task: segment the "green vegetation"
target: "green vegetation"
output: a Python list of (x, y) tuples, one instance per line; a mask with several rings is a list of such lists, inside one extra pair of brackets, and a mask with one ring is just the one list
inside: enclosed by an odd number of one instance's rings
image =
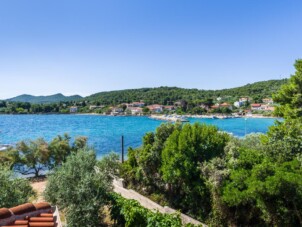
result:
[(7, 161), (9, 162), (14, 170), (15, 171), (24, 175), (30, 175), (34, 174), (35, 178), (40, 175), (41, 171), (50, 170), (57, 166), (62, 164), (71, 153), (75, 153), (86, 146), (87, 138), (83, 137), (79, 137), (75, 139), (74, 143), (70, 146), (70, 137), (66, 134), (63, 136), (58, 136), (53, 139), (49, 144), (44, 139), (40, 138), (36, 140), (32, 141), (21, 141), (14, 147), (5, 152), (1, 155), (0, 160)]
[(241, 139), (231, 137), (223, 133), (218, 132), (215, 127), (202, 125), (177, 125), (166, 124), (159, 127), (155, 134), (147, 133), (144, 138), (142, 147), (134, 150), (130, 149), (128, 155), (128, 159), (122, 166), (122, 174), (129, 186), (145, 194), (163, 204), (167, 204), (213, 226), (302, 226), (302, 220), (302, 117), (301, 113), (302, 81), (302, 60), (296, 60), (296, 72), (289, 81), (274, 97), (280, 104), (277, 111), (286, 119), (282, 122), (278, 122), (270, 128), (267, 134), (253, 134)]
[[(128, 186), (164, 205), (168, 205), (213, 226), (302, 226), (302, 98), (302, 60), (297, 60), (295, 64), (296, 72), (290, 79), (274, 96), (274, 100), (278, 102), (277, 114), (284, 117), (284, 121), (278, 122), (270, 128), (267, 134), (252, 134), (240, 139), (219, 131), (216, 127), (198, 124), (162, 124), (155, 133), (149, 132), (143, 138), (143, 145), (136, 149), (129, 148), (128, 160), (120, 164), (116, 155), (108, 156), (97, 162), (94, 151), (85, 148), (86, 138), (77, 139), (71, 147), (68, 136), (58, 137), (48, 144), (42, 139), (29, 142), (21, 142), (14, 151), (10, 151), (5, 155), (1, 154), (0, 159), (3, 163), (19, 163), (31, 168), (38, 163), (54, 168), (50, 176), (45, 194), (47, 200), (60, 206), (66, 214), (69, 226), (99, 226), (102, 220), (102, 209), (106, 204), (109, 208), (111, 217), (118, 226), (181, 226), (179, 215), (169, 215), (152, 212), (142, 207), (135, 201), (125, 199), (112, 192), (113, 175), (122, 175)], [(14, 205), (28, 200), (29, 196), (33, 195), (26, 181), (13, 178), (7, 168), (0, 167), (0, 203), (7, 204), (13, 190)], [(189, 102), (183, 101), (180, 107), (189, 106)]]
[(69, 113), (69, 106), (73, 105), (73, 103), (71, 102), (65, 102), (46, 104), (32, 104), (28, 102), (16, 102), (0, 101), (0, 113), (5, 114), (29, 114), (42, 113), (46, 114), (53, 113)]
[(35, 196), (35, 193), (30, 185), (29, 181), (26, 179), (21, 178), (17, 178), (14, 174), (7, 166), (0, 162), (0, 207), (11, 207), (19, 205), (27, 202), (30, 198)]
[(146, 88), (104, 92), (97, 93), (85, 98), (86, 100), (105, 105), (115, 105), (123, 103), (128, 103), (136, 101), (143, 100), (147, 105), (156, 103), (164, 105), (171, 105), (177, 101), (184, 100), (181, 106), (186, 107), (194, 104), (212, 102), (212, 99), (219, 97), (226, 97), (226, 101), (236, 101), (239, 97), (246, 96), (253, 98), (253, 100), (261, 102), (263, 98), (271, 97), (271, 95), (280, 89), (280, 86), (286, 83), (288, 79), (284, 79), (280, 80), (273, 80), (258, 82), (235, 88), (218, 90), (208, 90), (188, 89), (173, 87)]
[(295, 67), (296, 71), (294, 75), (292, 75), (288, 83), (282, 86), (280, 91), (276, 94), (274, 96), (274, 100), (280, 104), (279, 108), (276, 109), (277, 114), (281, 116), (286, 118), (293, 119), (301, 118), (302, 116), (302, 60), (297, 60), (295, 64)]
[(7, 101), (12, 102), (26, 102), (34, 104), (44, 104), (64, 102), (71, 101), (76, 101), (82, 99), (82, 97), (78, 95), (70, 96), (65, 96), (59, 93), (60, 94), (56, 94), (48, 96), (41, 96), (23, 95), (18, 96), (13, 98), (7, 99)]
[[(76, 106), (79, 113), (105, 113), (107, 114), (111, 112), (110, 107), (114, 106), (122, 108), (127, 114), (126, 106), (120, 104), (135, 102), (141, 100), (147, 105), (153, 104), (170, 105), (175, 105), (177, 114), (189, 113), (190, 114), (202, 114), (208, 111), (201, 107), (201, 103), (207, 106), (213, 106), (216, 102), (216, 98), (220, 97), (222, 102), (232, 103), (236, 101), (241, 97), (250, 97), (254, 102), (261, 103), (263, 98), (271, 97), (273, 93), (279, 90), (281, 86), (287, 82), (287, 78), (281, 80), (273, 80), (258, 82), (240, 87), (230, 89), (216, 90), (208, 90), (188, 89), (173, 87), (146, 88), (104, 92), (97, 93), (81, 99), (79, 96), (66, 97), (60, 94), (52, 96), (41, 97), (23, 96), (4, 101), (0, 101), (0, 113), (5, 114), (17, 114), (40, 113), (70, 113), (70, 106)], [(222, 107), (214, 110), (214, 113), (222, 113), (226, 114), (232, 112), (227, 108)], [(149, 113), (148, 109), (144, 107), (143, 112), (145, 114)], [(98, 106), (95, 108), (89, 109), (90, 106)], [(165, 113), (170, 111), (163, 111)]]
[(182, 226), (180, 217), (176, 214), (171, 215), (152, 212), (141, 206), (135, 200), (128, 200), (123, 198), (117, 194), (112, 193), (112, 183), (113, 177), (118, 171), (120, 166), (117, 155), (111, 154), (97, 162), (94, 150), (83, 149), (76, 153), (71, 154), (61, 166), (55, 169), (51, 175), (49, 175), (46, 190), (44, 194), (47, 201), (59, 206), (66, 215), (67, 222), (68, 226), (85, 226), (90, 227), (99, 226), (103, 221), (103, 210), (104, 206), (109, 206), (111, 218), (119, 226), (139, 226), (143, 227), (148, 226), (173, 226), (178, 227)]
[(181, 222), (180, 216), (177, 214), (163, 214), (158, 212), (154, 212), (147, 209), (141, 206), (137, 201), (125, 199), (116, 193), (112, 193), (110, 196), (110, 212), (111, 218), (115, 221), (118, 226), (135, 227), (179, 227), (183, 226)]
[(134, 150), (130, 149), (128, 153), (128, 160), (124, 163), (123, 168), (122, 175), (131, 187), (133, 187), (145, 194), (159, 194), (160, 202), (165, 203), (173, 207), (203, 220), (208, 216), (210, 211), (209, 190), (206, 186), (205, 178), (202, 176), (201, 165), (215, 157), (220, 157), (224, 152), (224, 148), (229, 139), (229, 135), (218, 131), (217, 127), (202, 125), (197, 123), (193, 125), (187, 124), (183, 125), (164, 124), (157, 128), (156, 133), (147, 133), (144, 138), (142, 147)]
[[(101, 219), (101, 214), (100, 210), (106, 203), (108, 194), (112, 189), (112, 179), (110, 176), (109, 172), (114, 172), (113, 166), (109, 165), (104, 166), (104, 162), (98, 163), (94, 151), (84, 149), (69, 156), (66, 161), (60, 168), (55, 169), (54, 173), (49, 176), (45, 194), (46, 200), (59, 206), (65, 212), (68, 226), (99, 226)], [(107, 160), (116, 160), (116, 155), (112, 158)], [(106, 169), (106, 171), (100, 171), (100, 169)]]

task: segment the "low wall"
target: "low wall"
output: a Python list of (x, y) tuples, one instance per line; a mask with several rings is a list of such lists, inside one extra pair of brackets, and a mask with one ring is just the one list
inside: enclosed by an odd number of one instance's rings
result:
[[(125, 188), (124, 187), (123, 179), (115, 179), (113, 183), (114, 189), (115, 192), (120, 194), (122, 196), (127, 199), (133, 199), (137, 201), (144, 207), (151, 210), (156, 210), (162, 213), (165, 213), (170, 214), (178, 212), (178, 211), (171, 208), (167, 206), (163, 207), (146, 197), (131, 189), (130, 190)], [(180, 213), (183, 225), (191, 223), (192, 224), (196, 225), (200, 225), (206, 227), (206, 225), (184, 214)]]

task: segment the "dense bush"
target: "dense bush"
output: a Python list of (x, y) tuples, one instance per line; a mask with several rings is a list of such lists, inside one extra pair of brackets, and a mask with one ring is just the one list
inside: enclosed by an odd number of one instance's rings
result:
[(138, 190), (153, 197), (154, 193), (163, 202), (173, 207), (189, 214), (202, 220), (208, 215), (211, 209), (209, 197), (209, 191), (205, 184), (205, 180), (201, 173), (200, 165), (205, 162), (215, 157), (219, 157), (223, 155), (225, 145), (229, 139), (229, 135), (218, 131), (217, 127), (202, 125), (197, 123), (192, 125), (188, 124), (183, 125), (179, 124), (172, 124), (168, 123), (162, 125), (157, 129), (155, 134), (151, 133), (147, 133), (143, 139), (143, 147), (134, 150), (130, 149), (128, 153), (128, 159), (123, 165), (122, 174), (129, 186), (133, 187)]
[[(60, 168), (56, 168), (53, 173), (48, 177), (48, 181), (45, 193), (46, 200), (57, 205), (66, 212), (67, 225), (75, 227), (80, 226), (94, 227), (99, 225), (101, 221), (100, 210), (106, 203), (108, 194), (112, 189), (112, 178), (109, 173), (112, 173), (116, 170), (109, 170), (114, 167), (115, 169), (116, 165), (108, 165), (105, 161), (99, 163), (96, 159), (95, 152), (93, 151), (84, 149), (70, 155)], [(117, 162), (115, 155), (110, 158), (106, 158), (112, 163)]]
[(179, 214), (163, 214), (158, 212), (154, 212), (147, 209), (141, 206), (138, 202), (134, 200), (130, 200), (126, 199), (115, 193), (112, 193), (110, 197), (111, 204), (110, 205), (110, 211), (111, 217), (116, 223), (118, 225), (129, 227), (181, 227), (182, 225), (181, 220)]
[(0, 207), (7, 207), (7, 208), (19, 205), (25, 203), (29, 202), (30, 198), (35, 196), (35, 193), (32, 188), (28, 180), (23, 178), (17, 178), (14, 174), (7, 166), (1, 165), (0, 166)]

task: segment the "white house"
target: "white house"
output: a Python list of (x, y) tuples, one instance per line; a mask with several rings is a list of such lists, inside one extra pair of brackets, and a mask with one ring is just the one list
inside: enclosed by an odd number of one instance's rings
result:
[(240, 99), (239, 97), (239, 102), (243, 102), (241, 103), (245, 102), (250, 101), (250, 98), (248, 97), (241, 97)]
[(274, 103), (272, 98), (264, 98), (263, 100), (262, 98), (262, 102), (268, 104), (273, 104)]
[(130, 107), (126, 109), (128, 110), (126, 111), (130, 111), (132, 115), (139, 115), (143, 113), (142, 109), (143, 110), (141, 107)]
[(76, 106), (71, 106), (70, 109), (70, 113), (76, 113), (78, 111), (78, 107)]
[(236, 103), (235, 101), (233, 105), (238, 108), (241, 106), (242, 106), (242, 102), (236, 101)]

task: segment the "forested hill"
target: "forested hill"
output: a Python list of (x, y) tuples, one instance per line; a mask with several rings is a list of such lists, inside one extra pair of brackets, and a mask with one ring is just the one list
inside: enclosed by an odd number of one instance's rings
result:
[(287, 79), (283, 79), (281, 80), (275, 80), (263, 81), (254, 83), (239, 87), (229, 89), (215, 90), (209, 90), (187, 89), (175, 87), (144, 88), (138, 89), (131, 89), (115, 91), (103, 92), (97, 93), (92, 95), (85, 98), (85, 100), (93, 101), (97, 102), (101, 104), (118, 104), (126, 102), (128, 103), (130, 102), (142, 100), (147, 104), (156, 103), (168, 105), (174, 102), (180, 100), (193, 101), (200, 101), (205, 100), (209, 98), (220, 97), (230, 97), (230, 99), (236, 99), (242, 96), (247, 96), (251, 97), (256, 101), (266, 97), (271, 97), (283, 84), (287, 82)]
[(38, 104), (54, 103), (61, 102), (72, 101), (76, 101), (82, 98), (82, 97), (78, 95), (70, 96), (64, 96), (63, 94), (57, 93), (59, 94), (56, 94), (48, 96), (34, 96), (25, 94), (12, 98), (6, 100), (6, 101), (17, 102), (26, 102)]

